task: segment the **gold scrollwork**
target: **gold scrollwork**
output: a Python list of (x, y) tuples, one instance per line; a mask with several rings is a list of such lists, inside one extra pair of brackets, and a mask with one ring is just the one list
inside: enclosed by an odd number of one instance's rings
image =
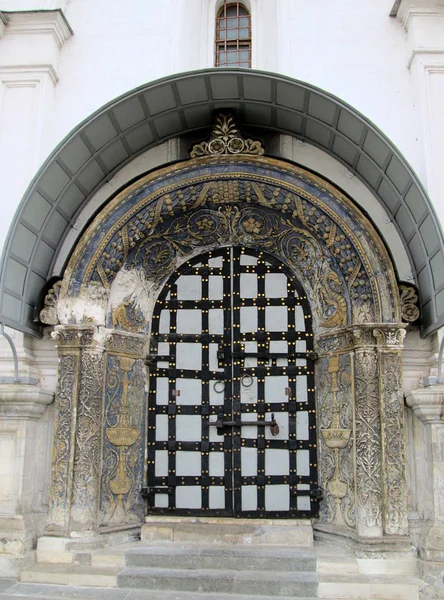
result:
[(345, 429), (340, 427), (339, 409), (339, 404), (337, 395), (340, 390), (338, 383), (339, 361), (339, 356), (335, 355), (329, 358), (328, 371), (331, 375), (331, 391), (333, 399), (331, 427), (327, 428), (321, 430), (326, 446), (334, 451), (335, 455), (335, 469), (333, 478), (328, 482), (327, 487), (329, 493), (333, 496), (336, 507), (335, 513), (339, 522), (343, 521), (342, 514), (340, 509), (341, 501), (347, 494), (347, 483), (341, 480), (339, 464), (339, 450), (345, 448), (349, 441), (351, 434), (351, 429)]
[(119, 357), (119, 363), (123, 373), (122, 385), (121, 404), (117, 425), (106, 429), (106, 435), (111, 444), (119, 448), (119, 454), (117, 470), (115, 477), (111, 480), (109, 484), (111, 492), (117, 496), (117, 504), (114, 512), (113, 519), (117, 522), (125, 522), (125, 513), (123, 505), (123, 498), (131, 490), (131, 481), (126, 472), (126, 458), (125, 449), (134, 444), (140, 438), (140, 430), (132, 426), (129, 421), (128, 398), (128, 375), (131, 370), (134, 363), (133, 359), (126, 357)]
[(209, 140), (194, 145), (190, 153), (190, 158), (195, 158), (210, 155), (228, 155), (247, 154), (259, 156), (264, 155), (264, 148), (260, 142), (251, 139), (242, 137), (237, 127), (233, 116), (221, 114), (216, 117), (212, 132)]
[(419, 302), (419, 298), (415, 288), (412, 286), (405, 284), (400, 284), (399, 289), (401, 304), (401, 313), (403, 321), (409, 323), (413, 323), (419, 319), (420, 315), (420, 310), (418, 306)]

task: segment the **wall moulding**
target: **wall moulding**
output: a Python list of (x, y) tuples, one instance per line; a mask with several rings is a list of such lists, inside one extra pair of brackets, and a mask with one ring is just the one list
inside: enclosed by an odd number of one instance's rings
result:
[(59, 50), (67, 42), (74, 33), (65, 16), (61, 9), (54, 10), (20, 11), (21, 12), (3, 11), (2, 13), (6, 21), (6, 26), (5, 35), (46, 35), (48, 34), (52, 36)]
[(0, 419), (26, 419), (37, 420), (41, 417), (47, 406), (53, 402), (54, 398), (53, 393), (33, 385), (25, 385), (13, 383), (9, 384), (0, 384)]
[(3, 85), (10, 86), (30, 86), (44, 83), (45, 77), (49, 77), (49, 79), (55, 86), (58, 81), (57, 71), (52, 64), (34, 64), (30, 65), (26, 64), (18, 64), (20, 65), (7, 66), (9, 65), (0, 66), (0, 78)]
[(422, 3), (414, 0), (397, 0), (391, 12), (391, 16), (396, 16), (408, 32), (411, 21), (416, 17), (433, 18), (440, 17), (444, 17), (444, 8), (442, 3), (426, 1)]
[(406, 397), (407, 405), (410, 407), (417, 418), (424, 423), (444, 423), (444, 385), (436, 385), (428, 387), (414, 390)]

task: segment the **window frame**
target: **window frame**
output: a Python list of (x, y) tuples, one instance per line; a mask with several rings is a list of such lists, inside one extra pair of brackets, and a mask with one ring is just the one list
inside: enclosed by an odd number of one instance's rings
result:
[[(252, 16), (251, 11), (245, 3), (240, 0), (223, 0), (223, 3), (218, 7), (216, 12), (215, 27), (214, 66), (217, 68), (252, 68), (253, 57), (252, 48)], [(227, 56), (230, 52), (234, 52), (238, 55), (236, 62), (227, 62)], [(228, 19), (236, 19), (236, 27), (230, 28), (226, 27)], [(246, 61), (240, 60), (240, 52), (248, 50), (248, 61)], [(238, 35), (234, 38), (229, 40), (227, 32), (237, 29)], [(236, 8), (236, 16), (227, 16), (227, 10), (232, 7)], [(240, 37), (239, 31), (249, 28), (248, 37)], [(248, 18), (248, 25), (245, 26), (240, 24), (240, 19)], [(220, 60), (222, 52), (226, 56), (224, 61)], [(221, 29), (220, 24), (225, 20), (225, 27)], [(225, 32), (224, 38), (220, 37), (220, 32)], [(242, 63), (248, 62), (248, 66)]]

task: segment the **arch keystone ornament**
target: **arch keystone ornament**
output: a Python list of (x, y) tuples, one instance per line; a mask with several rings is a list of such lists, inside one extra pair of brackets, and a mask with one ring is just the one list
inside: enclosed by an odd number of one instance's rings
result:
[(264, 155), (264, 149), (261, 143), (248, 138), (246, 139), (242, 137), (236, 125), (234, 116), (229, 114), (221, 114), (216, 117), (210, 139), (199, 144), (194, 145), (190, 153), (190, 158), (196, 158), (208, 155), (221, 155), (226, 154), (230, 155), (245, 154), (260, 156)]
[[(215, 431), (232, 427), (241, 444), (231, 454), (276, 451), (266, 459), (265, 473), (214, 476), (227, 495), (257, 485), (257, 505), (246, 512), (286, 518), (292, 514), (319, 515), (315, 523), (320, 535), (343, 534), (356, 540), (397, 539), (406, 534), (406, 493), (404, 431), (400, 354), (404, 329), (401, 297), (391, 259), (374, 226), (347, 196), (322, 178), (296, 166), (256, 153), (230, 152), (230, 140), (236, 139), (235, 148), (251, 148), (226, 116), (202, 148), (221, 138), (220, 150), (153, 172), (123, 190), (98, 214), (80, 240), (67, 265), (57, 301), (57, 335), (61, 354), (52, 500), (54, 519), (63, 531), (127, 529), (141, 524), (147, 511), (212, 511), (209, 496), (218, 497), (207, 464), (209, 455), (222, 447)], [(101, 470), (85, 472), (80, 442), (92, 432), (90, 423), (77, 412), (86, 391), (86, 380), (78, 360), (97, 354), (95, 375), (103, 387), (94, 397), (101, 433), (94, 431), (94, 452)], [(90, 513), (80, 515), (73, 490), (79, 480), (91, 482)], [(288, 508), (267, 509), (275, 484), (292, 488)], [(311, 452), (305, 475), (291, 470), (292, 453), (306, 448)], [(235, 432), (245, 426), (243, 410), (263, 434), (243, 438)], [(179, 487), (197, 487), (196, 478), (201, 489), (196, 496), (180, 496)], [(251, 402), (236, 408), (239, 397), (258, 392)], [(224, 395), (224, 403), (209, 400), (209, 392)], [(292, 477), (307, 477), (305, 490)], [(293, 501), (305, 495), (311, 508)], [(278, 471), (289, 455), (289, 472)], [(155, 437), (168, 424), (167, 438)], [(231, 450), (227, 449), (224, 465), (228, 469)], [(307, 420), (292, 429), (299, 415)], [(323, 491), (323, 501), (316, 497), (319, 484)], [(148, 502), (139, 494), (146, 487)], [(147, 370), (150, 390), (147, 397)]]

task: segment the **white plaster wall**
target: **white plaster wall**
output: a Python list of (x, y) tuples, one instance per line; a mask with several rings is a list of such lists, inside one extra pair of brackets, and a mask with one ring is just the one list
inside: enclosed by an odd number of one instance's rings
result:
[[(119, 0), (0, 0), (0, 10), (30, 10), (62, 7), (75, 34), (60, 49), (57, 61), (58, 81), (54, 89), (54, 99), (48, 99), (50, 114), (40, 138), (19, 101), (0, 105), (0, 120), (23, 136), (26, 130), (29, 144), (39, 144), (31, 170), (23, 168), (23, 158), (14, 146), (8, 160), (8, 172), (29, 181), (38, 164), (74, 127), (107, 102), (139, 85), (176, 72), (212, 66), (213, 57), (215, 0), (132, 0), (123, 5)], [(333, 10), (330, 2), (323, 0), (314, 3), (301, 0), (250, 0), (253, 13), (253, 66), (258, 69), (276, 71), (311, 83), (337, 95), (363, 113), (386, 133), (423, 177), (426, 171), (421, 143), (420, 119), (415, 109), (410, 76), (407, 66), (409, 52), (403, 25), (388, 16), (393, 0), (375, 0), (371, 1), (339, 0)], [(0, 43), (0, 63), (23, 63), (25, 49), (32, 63), (39, 41), (22, 35), (12, 50), (8, 45), (8, 26)], [(7, 206), (3, 199), (0, 239), (4, 238), (24, 186), (9, 191)], [(0, 142), (0, 155), (7, 156), (13, 137), (8, 133)], [(44, 108), (33, 101), (32, 108), (43, 118)]]
[[(254, 45), (253, 68), (276, 71), (311, 83), (341, 97), (375, 122), (400, 148), (415, 167), (419, 168), (421, 160), (418, 150), (418, 120), (414, 109), (409, 73), (407, 69), (408, 50), (404, 30), (399, 22), (389, 17), (392, 0), (375, 0), (371, 2), (344, 0), (336, 3), (334, 11), (329, 0), (321, 0), (315, 3), (302, 0), (252, 0)], [(60, 80), (57, 86), (52, 128), (46, 141), (48, 151), (77, 124), (108, 101), (136, 86), (173, 73), (213, 66), (213, 57), (215, 0), (133, 0), (125, 4), (125, 11), (118, 0), (71, 0), (66, 7), (66, 14), (75, 34), (60, 51)]]

